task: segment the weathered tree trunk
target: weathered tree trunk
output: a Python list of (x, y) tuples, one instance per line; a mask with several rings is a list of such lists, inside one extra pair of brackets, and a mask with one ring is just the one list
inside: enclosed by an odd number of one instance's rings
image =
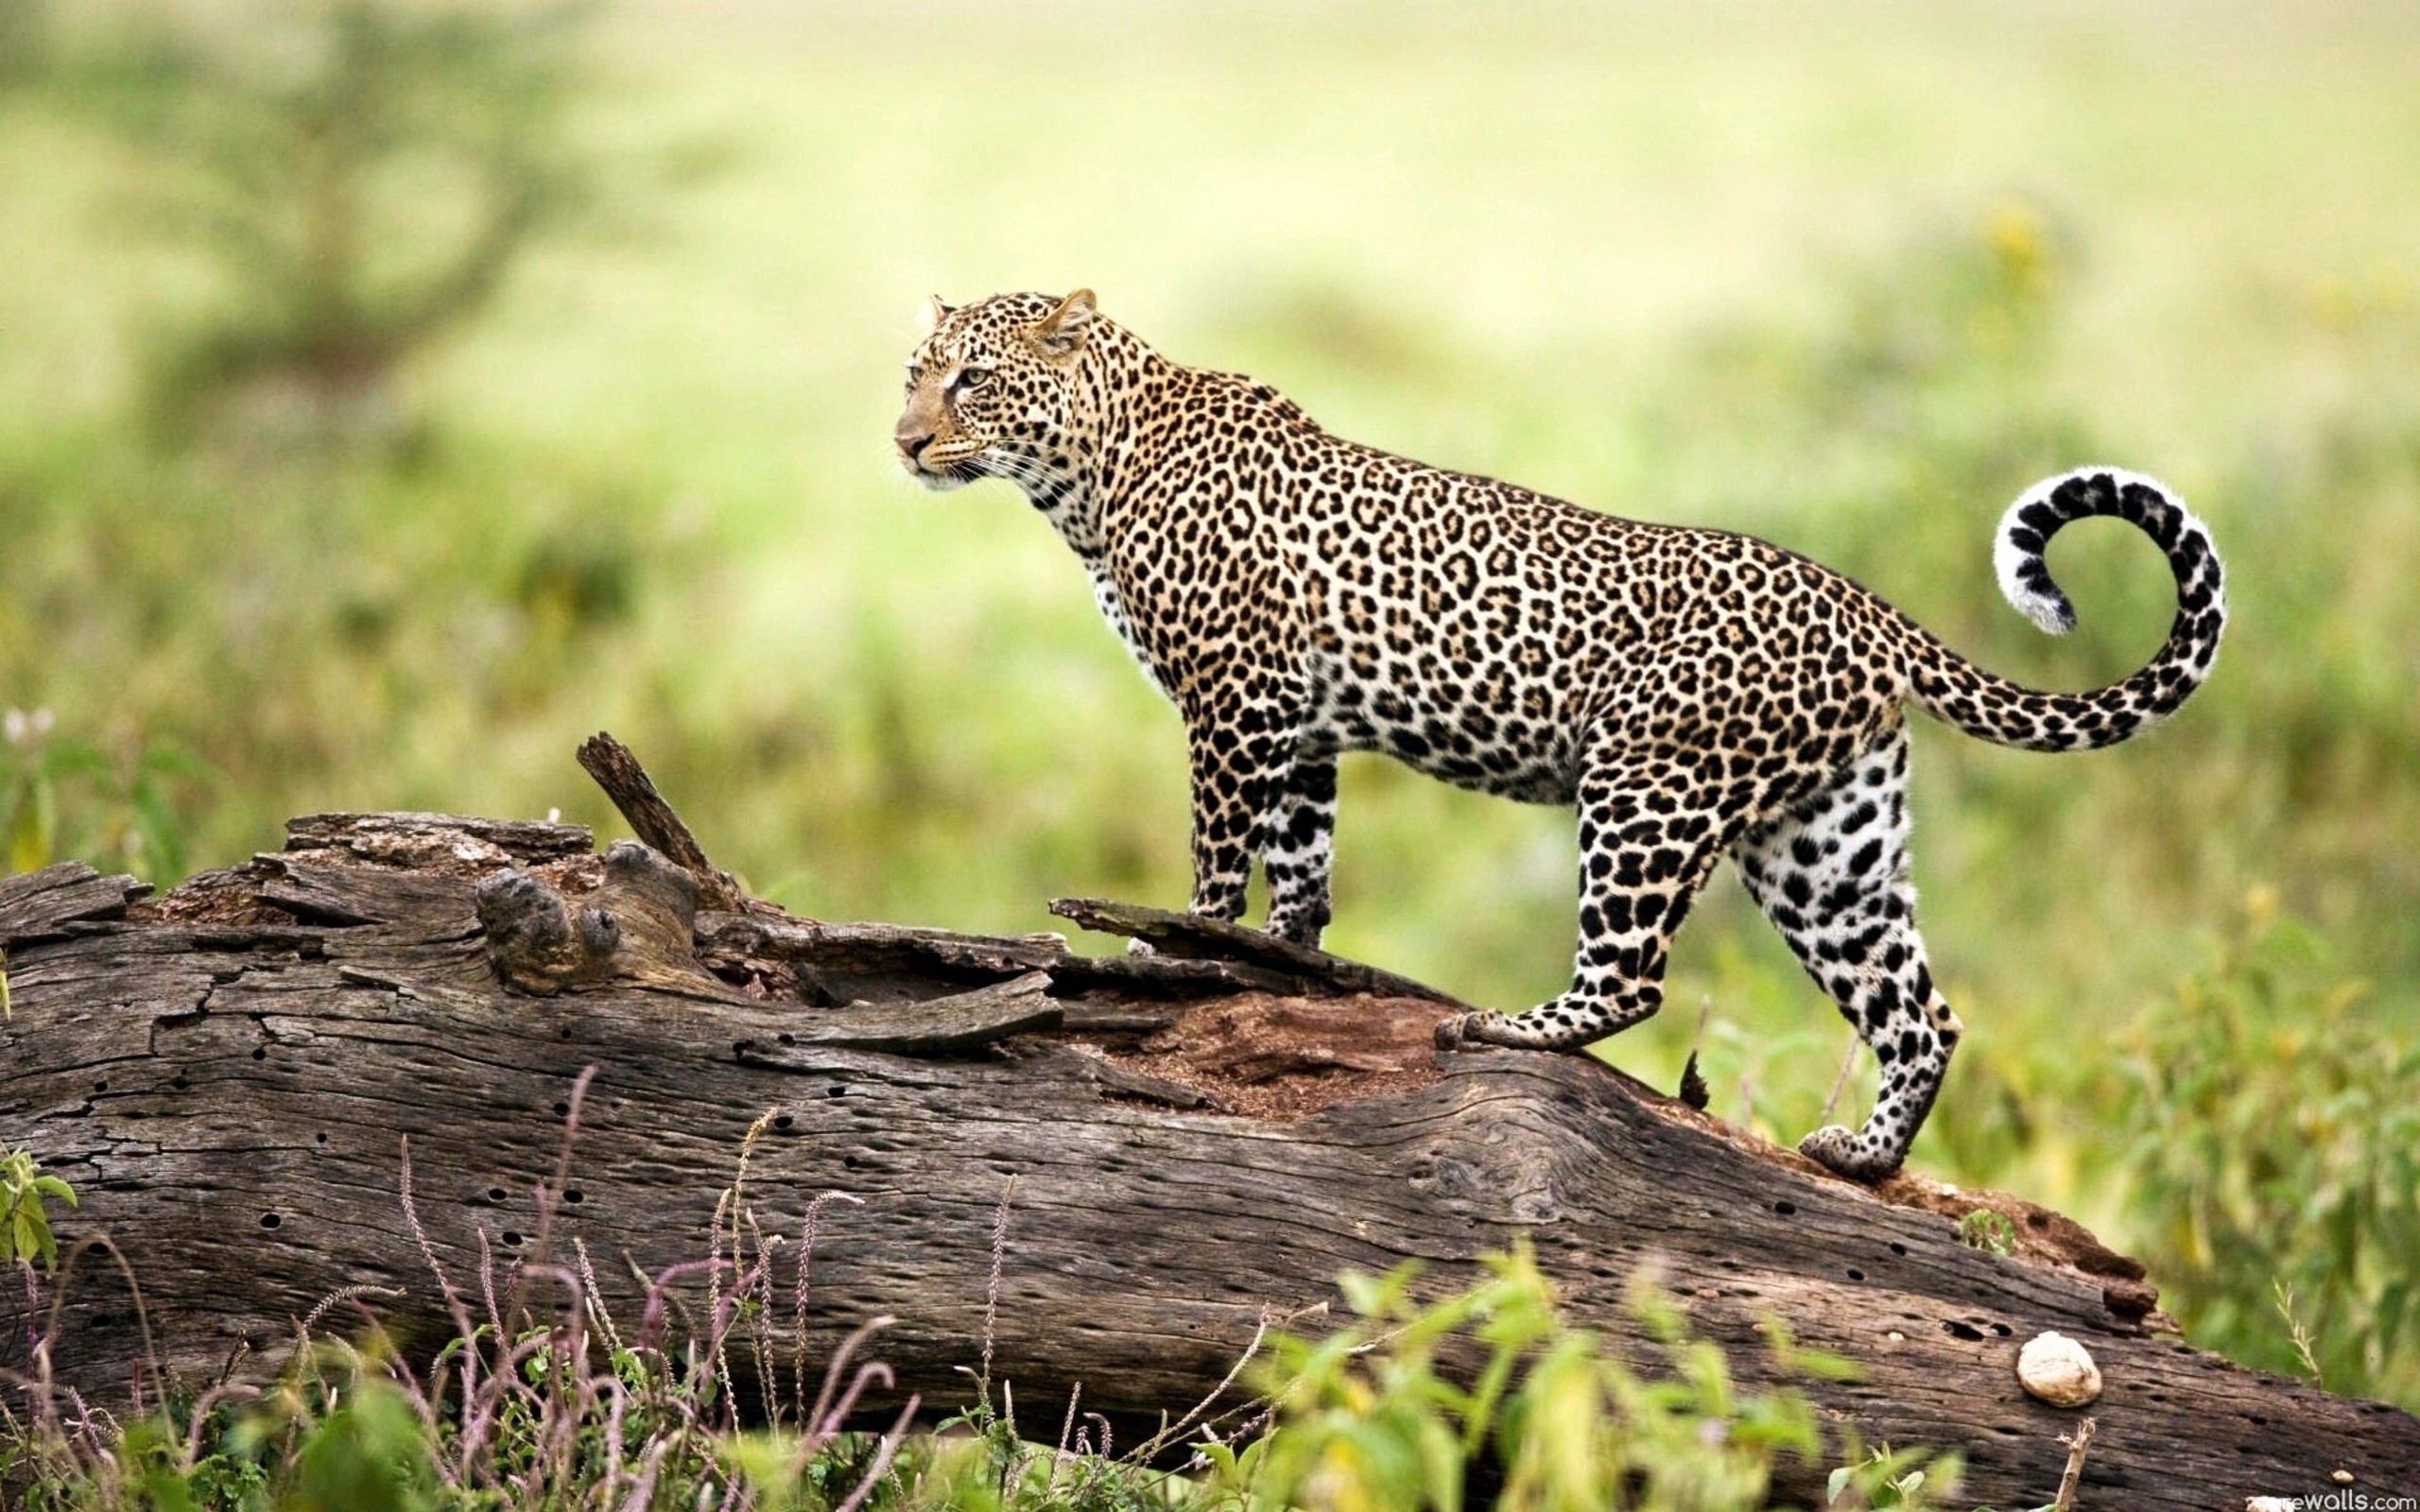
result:
[[(699, 1258), (753, 1124), (745, 1201), (765, 1231), (797, 1235), (809, 1200), (840, 1190), (863, 1205), (824, 1209), (813, 1265), (813, 1349), (879, 1313), (897, 1316), (878, 1352), (929, 1404), (963, 1400), (986, 1314), (994, 1212), (1013, 1177), (991, 1366), (1028, 1402), (1059, 1401), (1080, 1381), (1085, 1406), (1138, 1421), (1189, 1406), (1227, 1375), (1263, 1320), (1329, 1299), (1338, 1272), (1422, 1259), (1441, 1289), (1472, 1275), (1474, 1257), (1529, 1235), (1577, 1320), (1640, 1344), (1620, 1297), (1631, 1274), (1650, 1263), (1747, 1382), (1771, 1382), (1759, 1317), (1863, 1366), (1861, 1383), (1801, 1384), (1866, 1442), (1962, 1449), (1970, 1499), (2009, 1507), (2050, 1498), (2078, 1417), (2024, 1396), (2013, 1368), (2019, 1346), (2048, 1329), (2083, 1342), (2106, 1377), (2081, 1505), (2211, 1509), (2266, 1496), (2420, 1487), (2420, 1423), (2399, 1411), (2242, 1370), (2168, 1333), (2140, 1270), (2062, 1217), (1993, 1194), (1953, 1194), (1910, 1176), (1868, 1192), (1575, 1056), (1431, 1050), (1441, 994), (1248, 932), (1107, 904), (1060, 904), (1074, 919), (1155, 940), (1155, 954), (1085, 958), (1050, 935), (1001, 938), (795, 919), (739, 894), (613, 749), (583, 754), (657, 850), (625, 844), (599, 860), (583, 828), (401, 815), (298, 818), (284, 850), (144, 902), (140, 886), (69, 866), (0, 883), (13, 1019), (0, 1027), (0, 1143), (28, 1145), (84, 1196), (60, 1232), (111, 1235), (138, 1277), (159, 1364), (192, 1382), (274, 1366), (301, 1317), (340, 1287), (395, 1288), (377, 1311), (407, 1348), (429, 1349), (449, 1325), (398, 1198), (403, 1139), (426, 1236), (458, 1280), (477, 1274), (480, 1233), (508, 1259), (533, 1249), (575, 1078), (594, 1067), (551, 1244), (582, 1238), (614, 1306), (636, 1308), (633, 1276)], [(70, 1286), (53, 1352), (63, 1380), (114, 1400), (151, 1366), (125, 1282), (88, 1262)], [(2000, 1257), (1960, 1244), (1953, 1216), (1981, 1205), (2012, 1218), (2018, 1253)], [(26, 1301), (0, 1299), (0, 1364), (23, 1355)], [(1793, 1488), (1820, 1502), (1818, 1468)]]

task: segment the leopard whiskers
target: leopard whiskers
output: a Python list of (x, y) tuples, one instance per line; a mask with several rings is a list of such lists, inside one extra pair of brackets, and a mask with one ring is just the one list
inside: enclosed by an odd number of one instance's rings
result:
[(970, 459), (974, 465), (990, 475), (1014, 482), (1033, 492), (1061, 496), (1075, 490), (1079, 485), (1073, 476), (1033, 457), (997, 448), (991, 448)]

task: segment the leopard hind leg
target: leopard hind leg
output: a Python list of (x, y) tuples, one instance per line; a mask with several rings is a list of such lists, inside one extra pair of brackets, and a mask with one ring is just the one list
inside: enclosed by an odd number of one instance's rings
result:
[(1880, 1084), (1872, 1114), (1858, 1130), (1830, 1125), (1806, 1137), (1800, 1150), (1837, 1174), (1867, 1182), (1897, 1171), (1936, 1099), (1962, 1026), (1936, 988), (1918, 929), (1907, 849), (1909, 744), (1905, 726), (1894, 726), (1812, 795), (1743, 833), (1733, 852), (1748, 889), (1811, 976), (1829, 993), (1880, 1064)]

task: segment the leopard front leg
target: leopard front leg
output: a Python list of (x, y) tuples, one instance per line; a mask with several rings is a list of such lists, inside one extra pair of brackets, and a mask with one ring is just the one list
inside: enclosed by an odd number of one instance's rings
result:
[(1191, 851), (1195, 883), (1189, 911), (1198, 916), (1227, 921), (1238, 919), (1245, 910), (1252, 862), (1262, 850), (1293, 761), (1297, 725), (1291, 710), (1280, 700), (1266, 699), (1225, 703), (1216, 709), (1188, 713), (1188, 749), (1192, 799)]
[(1435, 1039), (1442, 1049), (1481, 1044), (1557, 1050), (1576, 1049), (1642, 1022), (1659, 1011), (1670, 943), (1717, 859), (1739, 827), (1718, 811), (1689, 806), (1686, 785), (1660, 767), (1634, 762), (1612, 762), (1593, 766), (1579, 787), (1580, 929), (1572, 986), (1558, 997), (1518, 1015), (1473, 1011), (1440, 1022)]
[(1262, 862), (1271, 890), (1267, 932), (1293, 942), (1316, 948), (1330, 916), (1330, 885), (1337, 797), (1336, 753), (1307, 745), (1298, 749), (1281, 789), (1263, 840)]

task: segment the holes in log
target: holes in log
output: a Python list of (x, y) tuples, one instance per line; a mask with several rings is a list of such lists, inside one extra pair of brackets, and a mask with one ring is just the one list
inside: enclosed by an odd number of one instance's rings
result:
[(1788, 1216), (1794, 1215), (1797, 1211), (1794, 1203), (1785, 1199), (1774, 1202), (1773, 1211), (1777, 1215)]
[(1969, 1325), (1957, 1320), (1945, 1320), (1943, 1325), (1944, 1331), (1953, 1337), (1971, 1342), (1978, 1342), (1983, 1339), (1982, 1332)]
[(557, 1117), (568, 1117), (570, 1110), (570, 1104), (566, 1101), (558, 1101), (553, 1106), (553, 1111)]
[(836, 1083), (827, 1089), (827, 1096), (834, 1098), (842, 1098), (848, 1093), (845, 1085)]
[(1865, 1274), (1861, 1269), (1855, 1267), (1849, 1267), (1846, 1271), (1847, 1278), (1853, 1281), (1861, 1281), (1865, 1280)]
[(105, 1079), (95, 1081), (93, 1090), (96, 1093), (107, 1092), (110, 1083)]
[(505, 1230), (500, 1237), (502, 1244), (508, 1246), (516, 1247), (522, 1244), (522, 1236), (515, 1230)]
[(260, 1225), (265, 1229), (276, 1229), (282, 1226), (282, 1217), (277, 1213), (273, 1211), (263, 1213), (259, 1221)]
[(327, 1132), (321, 1131), (315, 1134), (315, 1143), (323, 1145), (330, 1142)]
[(172, 1078), (171, 1087), (179, 1091), (186, 1090), (191, 1086), (188, 1078), (184, 1074), (181, 1073)]
[(775, 1117), (772, 1124), (775, 1129), (786, 1132), (794, 1128), (796, 1120), (793, 1114), (784, 1113)]
[(563, 1195), (564, 1201), (568, 1204), (576, 1205), (581, 1203), (584, 1199), (584, 1194), (579, 1188), (567, 1189)]
[(491, 1202), (503, 1202), (509, 1195), (507, 1189), (497, 1186), (490, 1189), (488, 1195)]
[(1894, 1256), (1905, 1257), (1909, 1252), (1907, 1246), (1902, 1243), (1893, 1241), (1887, 1246)]
[(265, 1061), (268, 1056), (266, 1047), (256, 1047), (251, 1053), (251, 1058), (255, 1061)]
[(784, 1045), (796, 1045), (796, 1039), (794, 1034), (786, 1031), (777, 1034), (777, 1041)]

